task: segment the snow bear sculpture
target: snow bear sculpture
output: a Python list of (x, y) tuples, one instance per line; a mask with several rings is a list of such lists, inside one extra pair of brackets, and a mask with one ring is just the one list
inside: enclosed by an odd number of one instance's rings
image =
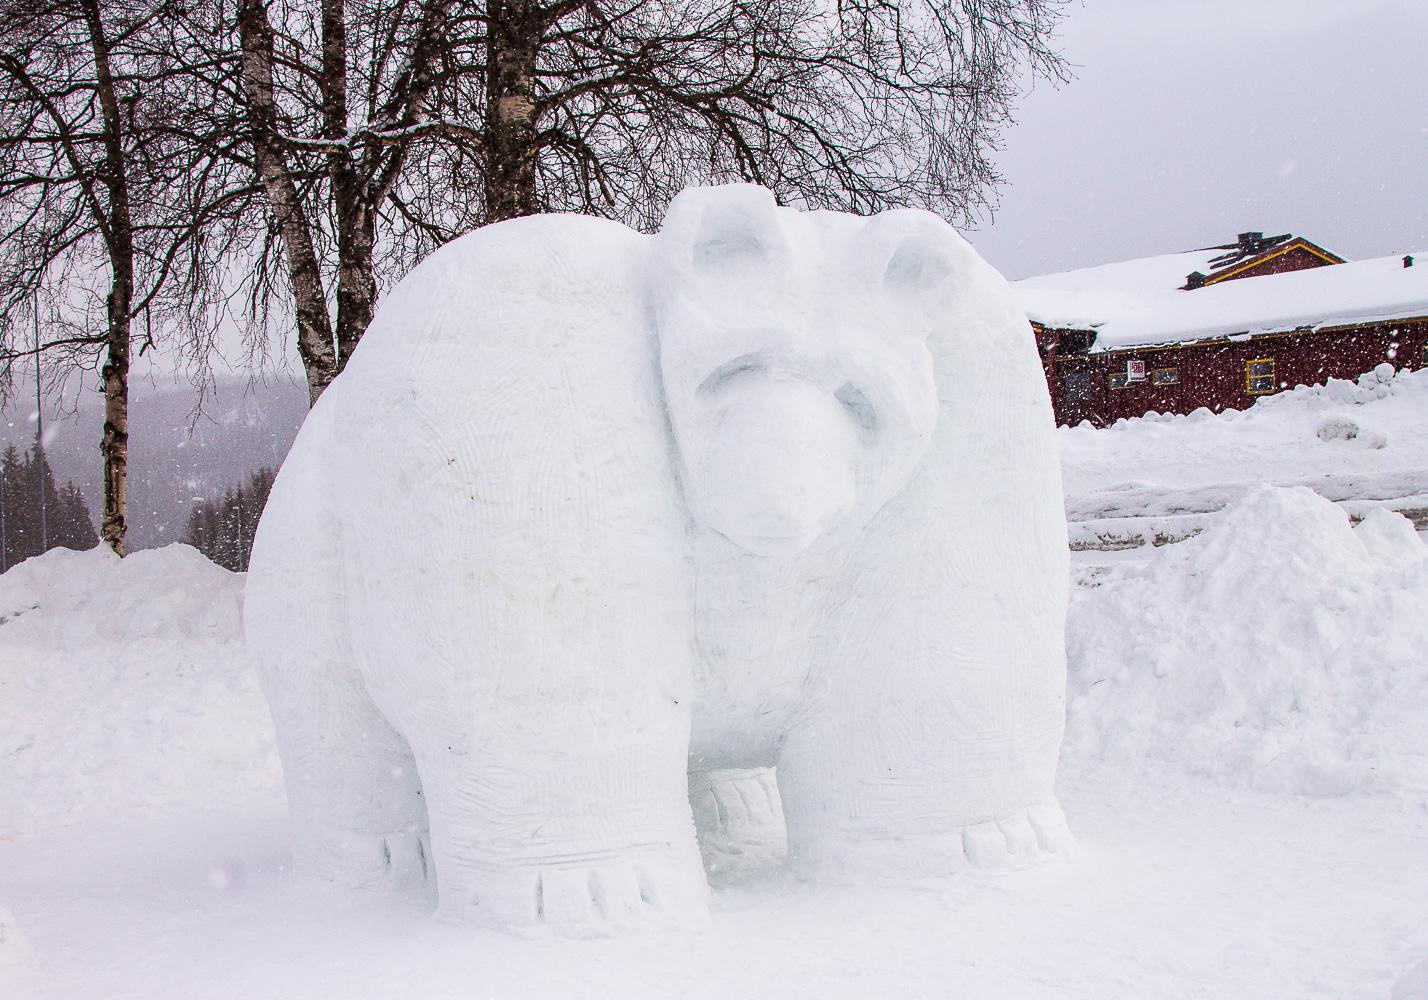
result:
[(435, 253), (393, 290), (347, 368), (313, 409), (279, 475), (255, 542), (246, 594), (246, 629), (278, 727), (299, 868), (358, 884), (435, 875), (442, 910), (498, 927), (584, 934), (698, 919), (707, 893), (687, 796), (689, 770), (776, 766), (793, 864), (808, 872), (871, 869), (902, 876), (944, 872), (962, 863), (1003, 864), (1061, 850), (1069, 838), (1052, 787), (1063, 722), (1067, 551), (1053, 419), (1032, 337), (1003, 280), (936, 216), (906, 209), (866, 218), (777, 207), (768, 191), (743, 185), (685, 191), (654, 238), (584, 216), (543, 216), (489, 226)]

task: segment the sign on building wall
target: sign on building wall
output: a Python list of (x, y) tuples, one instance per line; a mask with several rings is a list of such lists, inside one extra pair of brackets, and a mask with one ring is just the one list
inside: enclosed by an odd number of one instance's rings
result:
[(1146, 377), (1146, 363), (1142, 360), (1128, 360), (1126, 363), (1126, 378), (1128, 382), (1133, 382), (1144, 381)]

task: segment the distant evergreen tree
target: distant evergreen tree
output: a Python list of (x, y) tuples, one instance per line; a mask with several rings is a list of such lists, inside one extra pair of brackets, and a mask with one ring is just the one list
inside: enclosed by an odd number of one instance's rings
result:
[(198, 501), (190, 511), (185, 536), (185, 541), (213, 560), (213, 546), (216, 535), (216, 505), (206, 501)]
[(0, 462), (0, 573), (25, 558), (20, 554), (24, 549), (23, 540), (28, 532), (28, 506), (23, 503), (20, 492), (20, 476), (23, 464), (17, 449), (12, 444), (6, 450)]
[(57, 522), (59, 537), (57, 544), (76, 550), (86, 550), (98, 545), (98, 537), (87, 504), (77, 486), (71, 481), (67, 481), (59, 496), (59, 515)]
[[(56, 516), (59, 506), (59, 495), (55, 485), (54, 477), (46, 455), (41, 447), (35, 447), (27, 456), (23, 474), (24, 482), (33, 484), (34, 496), (39, 506), (35, 516), (37, 531), (35, 555), (57, 544), (55, 539)], [(42, 495), (43, 502), (38, 501)]]
[(62, 491), (56, 488), (54, 476), (42, 447), (33, 449), (22, 456), (12, 444), (0, 459), (0, 573), (26, 559), (58, 546), (81, 550), (97, 545), (97, 538), (87, 505), (76, 486), (68, 481)]
[(186, 541), (220, 566), (236, 572), (246, 571), (258, 522), (267, 501), (276, 473), (271, 467), (264, 467), (250, 475), (246, 481), (225, 491), (222, 496), (199, 502), (190, 513), (187, 526)]

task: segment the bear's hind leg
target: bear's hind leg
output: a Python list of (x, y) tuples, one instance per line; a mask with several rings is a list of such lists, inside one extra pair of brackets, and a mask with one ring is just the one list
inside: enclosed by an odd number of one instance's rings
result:
[(312, 437), (306, 428), (275, 485), (254, 546), (244, 598), (244, 617), (249, 649), (266, 693), (275, 726), (289, 804), (296, 869), (355, 886), (423, 881), (429, 877), (425, 805), (410, 748), (373, 703), (354, 659), (341, 572), (345, 559), (339, 524), (334, 517), (314, 514), (312, 498), (327, 496), (331, 489), (309, 449), (322, 442), (323, 422), (331, 419), (331, 409), (314, 410)]
[(272, 705), (283, 760), (292, 831), (295, 869), (352, 886), (399, 886), (426, 883), (432, 878), (426, 809), (420, 780), (410, 748), (371, 702), (355, 675), (309, 667), (300, 683), (290, 679)]

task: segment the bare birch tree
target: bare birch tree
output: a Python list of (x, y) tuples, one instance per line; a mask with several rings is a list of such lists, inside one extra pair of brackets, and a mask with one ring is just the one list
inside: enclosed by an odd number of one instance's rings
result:
[(373, 316), (378, 293), (423, 253), (474, 226), (546, 210), (578, 210), (648, 227), (658, 221), (669, 199), (688, 183), (747, 179), (767, 185), (784, 201), (863, 212), (912, 203), (963, 221), (987, 203), (998, 179), (990, 157), (1026, 77), (1064, 78), (1064, 62), (1050, 45), (1063, 0), (588, 0), (233, 0), (246, 137), (281, 249), (312, 401), (341, 370)]
[[(16, 358), (29, 353), (39, 365), (43, 351), (59, 348), (102, 350), (104, 496), (100, 537), (118, 554), (124, 553), (128, 427), (128, 383), (135, 288), (135, 254), (131, 194), (132, 132), (137, 81), (115, 73), (114, 46), (138, 25), (98, 0), (41, 0), (12, 4), (0, 20), (0, 294), (0, 335), (9, 349), (0, 354), (7, 371)], [(16, 350), (17, 319), (37, 319), (42, 295), (48, 298), (61, 331), (28, 351)], [(99, 291), (94, 282), (104, 284), (103, 333), (95, 332), (90, 307)]]
[(961, 222), (986, 204), (999, 179), (990, 157), (1028, 77), (1065, 78), (1065, 64), (1050, 44), (1064, 0), (702, 0), (489, 0), (487, 5), (488, 217), (494, 219), (550, 208), (574, 208), (648, 226), (656, 223), (669, 199), (686, 183), (749, 180), (769, 186), (783, 201), (865, 213), (901, 204), (926, 207)]
[[(230, 289), (223, 279), (223, 262), (235, 258), (262, 223), (260, 192), (236, 155), (240, 139), (213, 109), (195, 110), (215, 85), (214, 66), (193, 60), (173, 29), (184, 9), (173, 0), (18, 0), (0, 11), (0, 392), (20, 359), (66, 372), (98, 369), (104, 394), (102, 539), (122, 556), (125, 543), (131, 349), (147, 350), (158, 331), (182, 333), (206, 349)], [(27, 342), (25, 331), (45, 329), (38, 342)]]
[[(986, 203), (998, 179), (990, 158), (1026, 74), (1062, 78), (1064, 65), (1050, 45), (1062, 0), (484, 0), (22, 0), (3, 18), (6, 181), (0, 192), (7, 211), (0, 284), (13, 322), (21, 299), (48, 288), (55, 313), (74, 305), (74, 261), (100, 247), (109, 282), (104, 338), (79, 324), (56, 345), (106, 348), (106, 392), (113, 403), (104, 445), (116, 492), (105, 522), (120, 525), (127, 356), (133, 319), (155, 312), (201, 347), (235, 296), (246, 297), (246, 325), (260, 338), (271, 319), (275, 292), (290, 303), (276, 312), (295, 325), (311, 401), (339, 374), (373, 317), (379, 293), (425, 253), (477, 225), (547, 210), (578, 210), (649, 228), (681, 186), (746, 178), (767, 185), (784, 201), (863, 212), (910, 203), (962, 220)], [(136, 221), (136, 184), (146, 193)]]
[(372, 318), (378, 295), (379, 221), (388, 218), (387, 247), (396, 251), (402, 269), (411, 263), (409, 235), (418, 233), (417, 246), (428, 248), (448, 233), (475, 224), (473, 212), (441, 222), (405, 216), (397, 189), (418, 145), (436, 138), (474, 141), (478, 132), (432, 107), (439, 76), (452, 76), (449, 13), (453, 0), (287, 0), (236, 0), (236, 21), (242, 104), (255, 174), (263, 186), (273, 227), (279, 237), (296, 318), (298, 350), (305, 367), (312, 402), (340, 372)]

